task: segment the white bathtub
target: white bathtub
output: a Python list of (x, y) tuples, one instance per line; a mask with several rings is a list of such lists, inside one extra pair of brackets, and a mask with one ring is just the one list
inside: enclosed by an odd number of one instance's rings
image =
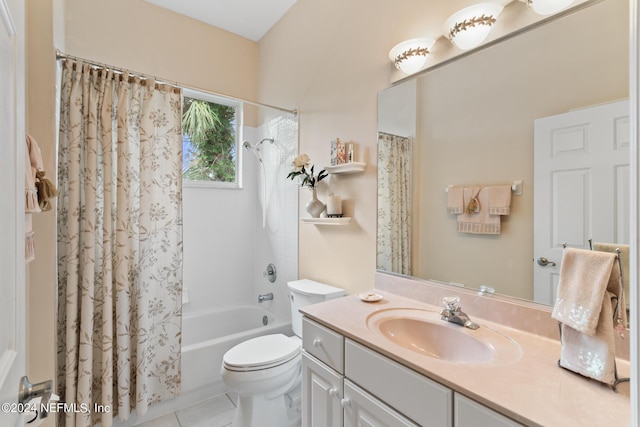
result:
[[(281, 333), (292, 335), (291, 323), (280, 318), (259, 305), (240, 305), (220, 309), (184, 314), (182, 328), (182, 392), (178, 397), (151, 405), (145, 415), (141, 416), (132, 415), (125, 423), (114, 419), (114, 427), (130, 427), (208, 399), (227, 391), (220, 374), (223, 354), (235, 345), (248, 339), (266, 334)], [(263, 319), (266, 315), (268, 324), (263, 326)]]
[(221, 378), (220, 370), (224, 353), (234, 346), (248, 339), (267, 334), (282, 333), (292, 336), (291, 323), (279, 318), (259, 305), (245, 305), (188, 314), (183, 315), (182, 336), (182, 395), (201, 392), (209, 395), (202, 398), (227, 391)]

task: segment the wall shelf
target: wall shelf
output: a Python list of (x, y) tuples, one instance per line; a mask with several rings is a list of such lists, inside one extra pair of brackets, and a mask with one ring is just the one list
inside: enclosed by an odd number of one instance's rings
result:
[(304, 223), (310, 224), (321, 225), (346, 225), (350, 223), (351, 219), (350, 217), (328, 218), (322, 217), (324, 218), (301, 218), (300, 221)]
[(338, 165), (330, 166), (326, 166), (325, 169), (329, 174), (351, 174), (364, 172), (367, 163), (356, 162), (347, 163)]

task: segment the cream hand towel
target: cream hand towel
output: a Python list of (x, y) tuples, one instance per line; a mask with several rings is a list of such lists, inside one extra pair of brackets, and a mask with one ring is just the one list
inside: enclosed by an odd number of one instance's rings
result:
[(489, 214), (496, 215), (509, 215), (510, 213), (511, 198), (512, 194), (511, 185), (504, 185), (500, 186), (493, 186), (489, 187)]
[(619, 280), (619, 272), (617, 268), (613, 268), (616, 256), (610, 253), (571, 248), (565, 248), (563, 255), (559, 278), (556, 302), (551, 317), (578, 331), (591, 336), (595, 334), (603, 303), (604, 295), (610, 280)]
[(460, 214), (464, 212), (464, 206), (463, 195), (464, 187), (454, 187), (456, 186), (447, 188), (447, 209), (448, 213), (453, 214)]
[(25, 167), (25, 182), (26, 204), (25, 209), (27, 213), (36, 213), (41, 211), (38, 201), (36, 182), (36, 173), (43, 168), (43, 163), (40, 150), (36, 142), (28, 133), (26, 136), (26, 146)]
[(457, 230), (460, 232), (475, 234), (500, 234), (501, 230), (500, 215), (493, 215), (489, 214), (489, 187), (482, 188), (476, 193), (476, 189), (472, 187), (465, 187), (465, 206), (468, 205), (468, 201), (472, 200), (474, 192), (476, 195), (476, 213), (463, 213), (457, 216)]
[(611, 299), (614, 295), (606, 291), (595, 334), (591, 336), (579, 332), (565, 324), (561, 324), (562, 343), (561, 348), (560, 366), (590, 378), (613, 385), (615, 381), (615, 348), (613, 322), (612, 320), (613, 314)]
[[(620, 256), (619, 261), (622, 268), (622, 275), (621, 279), (624, 291), (620, 298), (621, 302), (621, 307), (624, 308), (624, 317), (626, 318), (626, 309), (628, 309), (626, 302), (626, 296), (630, 295), (630, 283), (629, 279), (630, 275), (629, 265), (630, 259), (630, 246), (626, 244), (617, 244), (594, 242), (592, 244), (593, 250), (599, 251), (616, 253), (616, 249), (620, 249)], [(626, 325), (626, 319), (625, 321), (624, 325)]]

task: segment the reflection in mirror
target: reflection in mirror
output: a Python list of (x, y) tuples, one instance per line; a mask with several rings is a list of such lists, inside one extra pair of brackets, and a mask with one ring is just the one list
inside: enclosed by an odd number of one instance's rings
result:
[[(533, 259), (550, 255), (533, 253), (534, 219), (534, 123), (538, 119), (628, 98), (628, 2), (621, 0), (604, 0), (436, 68), (379, 93), (379, 130), (386, 145), (386, 134), (413, 139), (411, 183), (407, 184), (413, 197), (407, 200), (410, 217), (401, 224), (410, 227), (409, 245), (381, 248), (382, 244), (391, 246), (389, 234), (380, 234), (394, 222), (388, 218), (379, 218), (378, 253), (378, 269), (479, 289), (482, 284), (494, 288), (497, 293), (533, 300), (533, 268), (541, 268)], [(455, 215), (447, 213), (445, 188), (450, 185), (486, 185), (509, 184), (516, 180), (523, 180), (523, 195), (513, 197), (510, 214), (502, 218), (501, 235), (466, 234), (457, 231)], [(601, 225), (592, 217), (584, 227), (584, 238), (594, 237)], [(379, 212), (383, 215), (397, 214), (398, 209), (384, 204), (385, 194), (381, 191), (379, 197)], [(400, 252), (409, 262), (391, 263), (388, 257)], [(395, 127), (394, 119), (406, 119), (405, 112), (410, 119)], [(380, 175), (391, 168), (378, 166)], [(409, 106), (416, 106), (415, 112), (406, 113)]]
[(416, 127), (416, 85), (414, 80), (382, 92), (379, 96), (378, 123), (378, 203), (377, 234), (377, 269), (408, 275), (412, 274), (411, 265), (412, 221), (411, 204), (413, 144)]

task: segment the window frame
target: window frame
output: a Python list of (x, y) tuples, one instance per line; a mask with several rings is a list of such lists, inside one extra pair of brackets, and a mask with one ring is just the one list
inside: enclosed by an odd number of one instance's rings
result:
[(229, 98), (193, 89), (183, 88), (181, 105), (184, 105), (184, 97), (195, 99), (235, 108), (235, 120), (236, 126), (235, 139), (236, 167), (235, 180), (232, 182), (193, 180), (182, 178), (182, 187), (201, 188), (238, 189), (242, 189), (242, 154), (241, 145), (243, 130), (243, 102), (236, 99)]

